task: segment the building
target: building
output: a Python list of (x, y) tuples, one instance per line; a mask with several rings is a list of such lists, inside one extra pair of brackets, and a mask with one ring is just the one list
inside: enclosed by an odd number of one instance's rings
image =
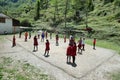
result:
[(20, 31), (19, 27), (20, 23), (19, 21), (8, 16), (2, 13), (0, 13), (0, 34), (13, 33), (19, 32)]

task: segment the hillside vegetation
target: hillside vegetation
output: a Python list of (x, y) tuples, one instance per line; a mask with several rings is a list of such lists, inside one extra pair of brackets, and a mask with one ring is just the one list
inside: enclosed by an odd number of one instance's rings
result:
[(88, 37), (95, 37), (99, 39), (104, 39), (113, 42), (113, 40), (116, 44), (120, 45), (119, 40), (120, 42), (120, 4), (120, 0), (0, 0), (0, 12), (2, 12), (12, 17), (20, 20), (22, 24), (23, 23), (26, 22), (31, 24), (32, 26), (41, 28), (50, 29), (55, 29), (61, 31), (63, 31), (63, 29), (67, 29), (67, 28), (83, 30), (88, 27), (91, 27), (93, 30), (93, 32), (87, 34), (91, 35)]

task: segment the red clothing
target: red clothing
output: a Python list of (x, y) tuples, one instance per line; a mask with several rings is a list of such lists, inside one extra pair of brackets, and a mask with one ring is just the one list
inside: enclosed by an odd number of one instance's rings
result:
[(34, 37), (34, 46), (38, 46), (38, 42), (36, 37)]
[(60, 36), (56, 35), (56, 41), (58, 41), (59, 37)]
[(44, 50), (50, 50), (50, 46), (49, 48), (50, 43), (48, 42), (46, 42), (46, 49)]
[(94, 38), (93, 43), (94, 44), (96, 44), (96, 40)]
[(71, 56), (76, 56), (76, 54), (77, 46), (72, 46), (72, 51)]
[(29, 33), (25, 32), (25, 42), (27, 40), (28, 34)]
[(68, 46), (66, 54), (67, 56), (71, 56), (72, 51), (72, 47), (70, 46)]

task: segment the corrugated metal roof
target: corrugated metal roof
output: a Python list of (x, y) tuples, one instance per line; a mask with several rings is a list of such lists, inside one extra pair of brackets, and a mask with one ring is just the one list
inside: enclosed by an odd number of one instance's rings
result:
[(9, 18), (11, 17), (4, 15), (6, 14), (0, 13), (0, 17), (5, 18)]

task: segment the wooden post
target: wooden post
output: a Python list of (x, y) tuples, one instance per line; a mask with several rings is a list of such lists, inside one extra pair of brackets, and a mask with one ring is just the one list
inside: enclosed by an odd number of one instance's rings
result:
[(14, 28), (13, 33), (15, 36), (16, 29), (15, 25)]

